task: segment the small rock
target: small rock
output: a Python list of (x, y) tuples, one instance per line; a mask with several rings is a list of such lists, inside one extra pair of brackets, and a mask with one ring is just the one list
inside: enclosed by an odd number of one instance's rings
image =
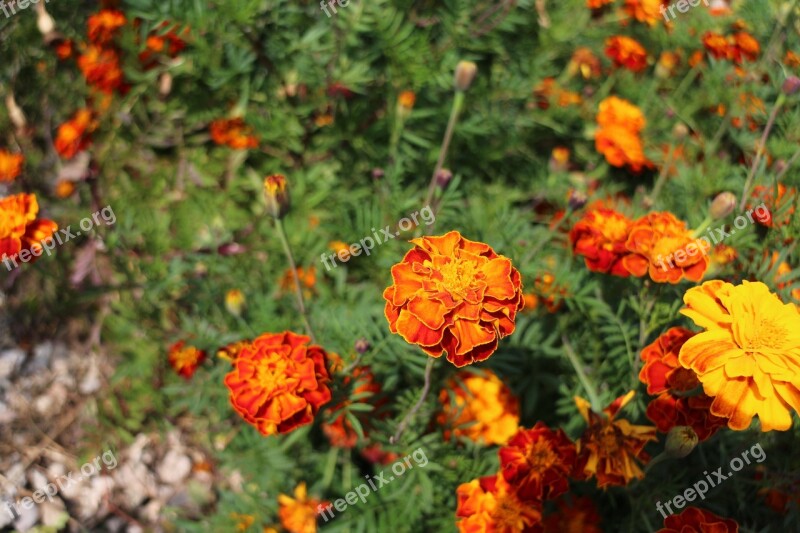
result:
[(182, 482), (188, 476), (191, 471), (192, 464), (189, 457), (174, 450), (170, 450), (165, 456), (157, 470), (159, 476), (166, 484), (176, 485)]
[(15, 520), (14, 525), (17, 530), (23, 533), (31, 529), (39, 522), (40, 514), (38, 507), (35, 503), (32, 507), (28, 508), (22, 505), (17, 506), (17, 512), (19, 513), (19, 517)]
[(101, 385), (101, 376), (96, 357), (91, 357), (88, 370), (81, 382), (79, 388), (80, 394), (89, 395), (100, 389)]
[(0, 380), (9, 378), (19, 367), (25, 359), (25, 352), (17, 348), (6, 350), (0, 353)]

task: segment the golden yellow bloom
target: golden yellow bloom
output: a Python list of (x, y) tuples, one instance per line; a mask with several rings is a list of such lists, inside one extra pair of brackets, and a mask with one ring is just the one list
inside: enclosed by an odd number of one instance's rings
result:
[(324, 506), (328, 503), (313, 499), (308, 499), (305, 481), (301, 483), (294, 489), (294, 498), (283, 494), (278, 495), (279, 509), (278, 514), (282, 526), (291, 533), (316, 533), (317, 529), (317, 509), (320, 505)]
[(400, 107), (406, 110), (410, 111), (415, 106), (416, 96), (414, 92), (409, 90), (401, 92), (398, 98), (398, 103)]
[(248, 530), (255, 522), (255, 517), (251, 515), (243, 514), (233, 512), (229, 515), (232, 520), (236, 521), (236, 532), (244, 532)]
[(712, 414), (729, 419), (728, 427), (735, 430), (746, 430), (750, 425), (753, 417), (758, 415), (762, 431), (787, 430), (792, 426), (791, 408), (800, 413), (800, 313), (794, 304), (785, 304), (762, 283), (745, 281), (737, 286), (718, 280), (713, 280), (688, 290), (683, 297), (687, 307), (680, 312), (707, 330), (694, 336), (683, 345), (679, 357), (680, 364), (695, 371), (708, 396), (715, 397), (710, 409)]
[(232, 289), (227, 292), (225, 296), (225, 304), (226, 310), (235, 316), (239, 317), (241, 314), (246, 304), (246, 299), (242, 291), (238, 289)]

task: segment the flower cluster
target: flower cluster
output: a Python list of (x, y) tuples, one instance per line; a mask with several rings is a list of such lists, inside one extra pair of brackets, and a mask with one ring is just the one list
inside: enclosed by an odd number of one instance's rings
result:
[(653, 165), (644, 154), (642, 140), (640, 135), (646, 124), (645, 116), (638, 107), (625, 99), (615, 96), (610, 96), (599, 103), (599, 111), (596, 118), (598, 126), (595, 136), (595, 146), (598, 152), (604, 155), (608, 163), (615, 167), (628, 167), (635, 172), (639, 172), (645, 168), (649, 168)]
[(53, 235), (58, 229), (57, 224), (50, 220), (37, 218), (39, 207), (37, 199), (35, 195), (23, 193), (0, 198), (0, 259), (14, 259), (23, 251), (28, 251), (33, 255), (33, 260), (42, 253), (42, 243)]

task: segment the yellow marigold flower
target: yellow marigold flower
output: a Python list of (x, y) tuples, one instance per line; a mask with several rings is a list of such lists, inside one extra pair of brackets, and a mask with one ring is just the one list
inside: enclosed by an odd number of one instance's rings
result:
[[(487, 370), (478, 374), (464, 372), (450, 382), (448, 388), (442, 390), (439, 397), (444, 409), (438, 417), (438, 423), (446, 428), (453, 427), (453, 433), (457, 436), (464, 436), (474, 441), (487, 445), (504, 445), (517, 432), (519, 425), (519, 401), (496, 375)], [(445, 428), (445, 437), (449, 438), (450, 430)], [(454, 399), (451, 403), (451, 392)]]
[(279, 508), (278, 515), (282, 526), (291, 533), (316, 533), (317, 529), (317, 509), (329, 503), (307, 497), (306, 482), (302, 482), (294, 489), (294, 498), (287, 495), (281, 494), (278, 496)]
[(737, 286), (718, 280), (713, 280), (688, 290), (683, 297), (687, 307), (680, 312), (706, 330), (688, 340), (681, 349), (679, 359), (680, 364), (695, 371), (707, 395), (715, 398), (710, 410), (712, 414), (729, 419), (728, 427), (735, 430), (745, 430), (750, 426), (753, 417), (758, 415), (762, 431), (787, 430), (792, 426), (791, 408), (800, 413), (800, 312), (795, 305), (784, 303), (762, 283), (745, 281)]
[(603, 410), (604, 416), (592, 411), (589, 402), (582, 398), (574, 397), (577, 407), (588, 426), (577, 443), (578, 458), (576, 472), (585, 474), (586, 480), (596, 475), (598, 488), (604, 488), (610, 485), (626, 485), (633, 479), (642, 479), (644, 475), (636, 461), (649, 462), (649, 455), (643, 450), (647, 442), (657, 440), (655, 427), (649, 426), (632, 425), (626, 419), (615, 420), (616, 414), (636, 395), (633, 390), (625, 395), (618, 398)]
[(653, 26), (663, 17), (660, 10), (662, 4), (662, 0), (625, 0), (624, 11), (631, 17), (640, 22)]
[(267, 208), (267, 213), (274, 218), (279, 219), (284, 217), (288, 211), (290, 206), (290, 200), (286, 178), (281, 174), (276, 174), (266, 177), (263, 184)]
[(243, 514), (233, 512), (229, 515), (232, 520), (236, 522), (235, 530), (238, 532), (244, 532), (248, 530), (255, 522), (255, 517), (251, 515)]

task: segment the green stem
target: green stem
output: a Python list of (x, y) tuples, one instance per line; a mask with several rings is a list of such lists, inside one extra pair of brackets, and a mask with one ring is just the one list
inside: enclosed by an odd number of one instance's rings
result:
[(666, 180), (668, 172), (672, 164), (675, 150), (675, 145), (671, 143), (666, 160), (661, 170), (658, 178), (649, 199), (651, 205), (654, 205)]
[(739, 207), (739, 211), (744, 211), (756, 172), (760, 164), (765, 148), (767, 139), (780, 109), (783, 105), (786, 99), (786, 95), (782, 92), (778, 97), (773, 107), (761, 138), (757, 147), (756, 156), (750, 169), (743, 191)]
[(692, 235), (696, 237), (696, 236), (700, 235), (706, 231), (713, 221), (712, 215), (711, 217), (710, 213), (696, 229), (692, 230)]
[(299, 310), (307, 332), (313, 343), (316, 343), (315, 336), (307, 316), (307, 313), (302, 293), (302, 289), (297, 271), (296, 264), (288, 241), (284, 227), (281, 219), (275, 218), (277, 232), (282, 244), (286, 256), (289, 263), (295, 290), (295, 294)]
[(593, 411), (598, 413), (602, 411), (602, 405), (598, 395), (594, 386), (584, 371), (579, 360), (567, 338), (566, 335), (562, 335), (562, 341), (565, 353), (572, 365), (589, 398), (591, 405)]
[[(456, 91), (447, 127), (440, 150), (438, 159), (428, 189), (425, 206), (430, 206), (435, 194), (438, 174), (442, 170), (449, 148), (457, 121), (465, 99), (465, 93), (461, 91)], [(438, 205), (437, 208), (432, 208), (435, 214), (438, 210)], [(429, 228), (433, 228), (433, 223)]]
[(390, 439), (390, 444), (396, 444), (402, 435), (411, 419), (419, 410), (424, 403), (430, 389), (431, 376), (433, 365), (436, 360), (432, 357), (429, 356), (425, 371), (425, 380), (423, 390), (420, 398), (413, 408), (407, 413), (399, 425), (394, 435)]

